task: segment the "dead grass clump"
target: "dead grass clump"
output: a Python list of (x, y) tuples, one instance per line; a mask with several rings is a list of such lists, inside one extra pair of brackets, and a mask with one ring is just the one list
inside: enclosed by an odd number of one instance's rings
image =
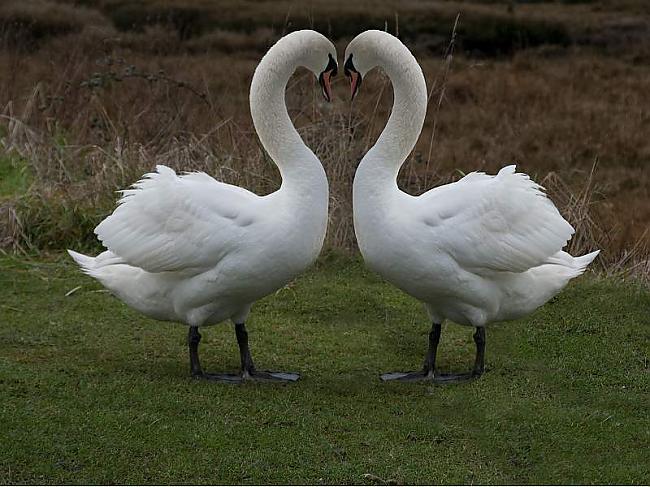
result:
[(131, 31), (142, 32), (147, 26), (158, 25), (174, 29), (181, 40), (185, 40), (200, 34), (206, 30), (209, 24), (210, 18), (209, 14), (210, 10), (199, 6), (188, 5), (187, 2), (164, 3), (150, 2), (138, 2), (117, 4), (104, 10), (108, 14), (116, 28), (122, 31)]
[(33, 250), (27, 247), (29, 240), (23, 230), (24, 226), (21, 221), (14, 204), (10, 201), (0, 202), (0, 252), (3, 249), (8, 249), (15, 252), (25, 253), (28, 249)]
[[(418, 0), (392, 0), (351, 2), (343, 0), (300, 2), (285, 0), (266, 2), (239, 0), (223, 0), (217, 3), (200, 0), (148, 0), (140, 2), (125, 2), (121, 0), (101, 0), (86, 2), (83, 9), (70, 0), (65, 3), (51, 3), (60, 9), (79, 10), (75, 15), (59, 16), (64, 20), (88, 16), (91, 11), (95, 19), (86, 19), (84, 25), (102, 23), (105, 27), (109, 24), (137, 42), (130, 43), (134, 48), (141, 47), (144, 52), (163, 53), (159, 47), (153, 49), (137, 39), (148, 32), (173, 32), (166, 42), (171, 54), (186, 51), (192, 52), (220, 49), (224, 52), (236, 52), (240, 49), (260, 51), (259, 32), (269, 30), (277, 35), (292, 30), (311, 28), (318, 30), (335, 40), (348, 39), (366, 29), (388, 29), (399, 34), (405, 40), (439, 54), (444, 50), (454, 18), (460, 12), (464, 18), (458, 28), (458, 50), (483, 56), (508, 56), (523, 49), (539, 46), (556, 46), (556, 52), (564, 52), (568, 45), (588, 45), (616, 55), (626, 55), (632, 46), (645, 46), (643, 55), (635, 54), (638, 63), (648, 56), (647, 19), (636, 14), (634, 5), (625, 6), (626, 16), (615, 15), (614, 9), (604, 8), (606, 1), (598, 0), (592, 4), (572, 4), (552, 2), (529, 3), (501, 2), (422, 2)], [(9, 0), (8, 5), (25, 10), (19, 0)], [(30, 0), (26, 5), (46, 4), (48, 0)], [(39, 19), (41, 9), (33, 15)], [(162, 39), (155, 39), (158, 45)]]
[(571, 38), (566, 28), (561, 24), (550, 21), (512, 17), (470, 15), (464, 17), (462, 26), (459, 30), (459, 41), (461, 50), (472, 52), (479, 52), (486, 55), (508, 55), (520, 50), (543, 45), (551, 45), (568, 46), (571, 42)]
[(216, 30), (196, 38), (190, 40), (185, 44), (185, 48), (192, 53), (202, 53), (219, 52), (231, 54), (245, 55), (248, 53), (255, 55), (263, 54), (273, 43), (277, 36), (270, 28), (260, 28), (250, 33), (228, 30)]
[(271, 29), (277, 33), (306, 28), (319, 30), (333, 39), (351, 38), (362, 30), (390, 28), (391, 32), (399, 30), (402, 37), (410, 41), (418, 41), (421, 36), (427, 37), (431, 48), (437, 50), (444, 45), (449, 34), (449, 27), (459, 11), (465, 19), (459, 29), (459, 49), (490, 55), (508, 55), (517, 50), (544, 44), (569, 45), (572, 39), (565, 23), (552, 19), (541, 19), (526, 13), (521, 15), (505, 10), (462, 2), (425, 3), (412, 0), (397, 2), (390, 0), (378, 2), (349, 2), (343, 1), (298, 3), (286, 0), (271, 2), (224, 1), (214, 4), (208, 2), (166, 1), (150, 0), (136, 3), (102, 2), (101, 8), (119, 30), (142, 32), (147, 26), (162, 25), (177, 32), (177, 37), (183, 41), (200, 36), (210, 36), (202, 42), (224, 43), (226, 49), (243, 41), (240, 37), (225, 43), (224, 34), (209, 35), (216, 31), (250, 34), (261, 29)]
[(33, 49), (49, 38), (60, 36), (81, 31), (85, 26), (105, 24), (105, 19), (96, 10), (73, 6), (46, 0), (24, 0), (20, 2), (1, 2), (0, 7), (0, 38), (6, 45), (20, 49)]
[(120, 46), (119, 48), (134, 52), (142, 55), (163, 56), (168, 56), (178, 55), (183, 53), (183, 47), (176, 31), (164, 25), (157, 24), (144, 26), (141, 31), (118, 32), (102, 41), (105, 47), (109, 52), (112, 47)]

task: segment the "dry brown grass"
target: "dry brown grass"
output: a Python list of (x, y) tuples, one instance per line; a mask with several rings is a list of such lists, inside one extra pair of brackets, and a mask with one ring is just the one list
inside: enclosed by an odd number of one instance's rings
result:
[(17, 1), (7, 1), (0, 3), (0, 38), (4, 44), (19, 50), (34, 49), (52, 37), (60, 36), (81, 31), (84, 27), (102, 25), (108, 25), (107, 19), (96, 10), (75, 6), (68, 5), (46, 0), (27, 0), (23, 2)]
[[(128, 185), (159, 162), (183, 170), (201, 169), (219, 178), (265, 194), (279, 186), (278, 174), (257, 143), (248, 111), (247, 92), (258, 58), (304, 9), (274, 2), (222, 2), (229, 20), (257, 12), (249, 30), (217, 29), (183, 39), (175, 27), (159, 22), (140, 31), (119, 32), (110, 22), (98, 20), (99, 11), (80, 11), (77, 18), (91, 15), (83, 27), (39, 41), (38, 48), (24, 51), (7, 40), (0, 51), (0, 137), (5, 161), (28, 172), (32, 184), (27, 192), (4, 199), (0, 213), (0, 238), (5, 246), (21, 249), (60, 248), (69, 244), (93, 246), (92, 227), (114, 206), (114, 190)], [(646, 44), (626, 44), (626, 56), (611, 56), (625, 40), (617, 37), (603, 47), (543, 47), (518, 51), (512, 56), (493, 59), (462, 52), (452, 60), (441, 61), (440, 46), (448, 42), (457, 2), (435, 2), (435, 8), (451, 18), (441, 39), (430, 32), (419, 33), (410, 44), (422, 64), (431, 92), (430, 110), (422, 137), (400, 176), (402, 186), (414, 194), (473, 170), (494, 171), (512, 161), (545, 185), (563, 213), (578, 229), (570, 248), (577, 253), (599, 247), (605, 250), (601, 262), (612, 272), (648, 270), (650, 211), (650, 116), (649, 66), (639, 61), (648, 52)], [(301, 70), (291, 82), (287, 97), (290, 112), (305, 140), (322, 159), (332, 187), (331, 220), (327, 246), (355, 249), (351, 218), (351, 184), (356, 164), (381, 131), (389, 112), (392, 97), (389, 82), (379, 72), (369, 76), (360, 97), (350, 106), (345, 80), (337, 78), (334, 88), (337, 99), (330, 106), (321, 101), (311, 75)], [(594, 19), (622, 22), (606, 1), (592, 5), (562, 6), (558, 4), (516, 6), (518, 17), (533, 12), (537, 20), (550, 19), (584, 35)], [(375, 18), (385, 15), (392, 31), (397, 20), (393, 3), (386, 1), (375, 5), (337, 3), (344, 26), (371, 10)], [(470, 15), (497, 18), (508, 16), (506, 5), (471, 5)], [(400, 33), (404, 17), (422, 11), (423, 2), (408, 2), (400, 8)], [(310, 15), (334, 17), (324, 2), (314, 2)], [(565, 20), (582, 11), (579, 28)], [(639, 5), (628, 1), (626, 16)], [(347, 42), (343, 37), (338, 43), (341, 54)], [(183, 3), (196, 9), (201, 2)], [(67, 4), (50, 8), (72, 9)]]

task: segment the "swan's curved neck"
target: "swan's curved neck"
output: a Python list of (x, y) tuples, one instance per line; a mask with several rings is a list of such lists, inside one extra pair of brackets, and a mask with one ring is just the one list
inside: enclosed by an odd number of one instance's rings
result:
[(265, 150), (278, 167), (282, 177), (282, 189), (307, 193), (315, 190), (314, 185), (327, 187), (327, 180), (321, 163), (311, 150), (306, 146), (294, 126), (288, 114), (285, 99), (286, 87), (289, 79), (299, 64), (301, 57), (308, 47), (303, 44), (289, 43), (280, 41), (268, 51), (256, 69), (251, 85), (250, 96), (250, 109), (256, 131)]
[(360, 163), (355, 180), (364, 181), (377, 189), (382, 187), (397, 188), (397, 176), (400, 168), (415, 146), (422, 129), (426, 114), (427, 102), (427, 92), (425, 79), (419, 64), (407, 48), (394, 37), (371, 44), (376, 63), (386, 72), (392, 83), (394, 96), (393, 108), (386, 126), (373, 147), (369, 150)]

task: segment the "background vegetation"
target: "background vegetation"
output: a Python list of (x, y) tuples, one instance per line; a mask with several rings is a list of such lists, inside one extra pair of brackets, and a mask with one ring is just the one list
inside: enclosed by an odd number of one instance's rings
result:
[[(421, 140), (401, 175), (401, 185), (414, 194), (473, 170), (495, 171), (512, 161), (542, 183), (579, 232), (570, 250), (580, 252), (598, 247), (606, 250), (598, 262), (611, 272), (648, 273), (650, 160), (650, 8), (645, 0), (541, 1), (369, 1), (155, 0), (139, 1), (117, 0), (7, 0), (0, 5), (0, 206), (0, 244), (6, 249), (27, 251), (98, 246), (91, 229), (114, 207), (116, 189), (123, 188), (160, 162), (181, 170), (201, 170), (264, 194), (278, 188), (279, 174), (262, 152), (252, 128), (247, 101), (249, 82), (259, 58), (274, 41), (289, 30), (312, 27), (332, 37), (341, 53), (350, 39), (364, 29), (381, 27), (399, 35), (415, 53), (424, 69), (430, 91), (430, 110)], [(343, 77), (335, 81), (336, 100), (330, 106), (321, 101), (310, 74), (299, 70), (288, 91), (289, 110), (306, 141), (322, 159), (333, 187), (328, 247), (355, 250), (351, 221), (350, 186), (357, 162), (381, 131), (390, 110), (391, 88), (382, 73), (371, 74), (360, 97), (351, 105)], [(448, 56), (453, 25), (459, 12), (453, 56)]]

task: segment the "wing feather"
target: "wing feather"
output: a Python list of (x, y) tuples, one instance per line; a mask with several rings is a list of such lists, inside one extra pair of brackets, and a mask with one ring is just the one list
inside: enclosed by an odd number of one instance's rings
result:
[(258, 196), (241, 188), (216, 181), (205, 173), (190, 173), (178, 176), (171, 168), (159, 165), (156, 172), (147, 174), (129, 189), (122, 191), (122, 196), (115, 211), (96, 227), (95, 233), (107, 248), (126, 262), (151, 272), (175, 271), (213, 267), (233, 248), (243, 229), (242, 220), (248, 224), (256, 218), (252, 208)]
[(446, 249), (461, 266), (476, 271), (482, 270), (521, 272), (542, 264), (564, 247), (574, 232), (573, 228), (560, 214), (555, 206), (546, 195), (543, 188), (523, 173), (515, 173), (515, 165), (504, 167), (495, 177), (481, 173), (472, 173), (455, 183), (437, 188), (421, 196), (422, 202), (429, 212), (425, 222), (436, 229), (439, 247)]

